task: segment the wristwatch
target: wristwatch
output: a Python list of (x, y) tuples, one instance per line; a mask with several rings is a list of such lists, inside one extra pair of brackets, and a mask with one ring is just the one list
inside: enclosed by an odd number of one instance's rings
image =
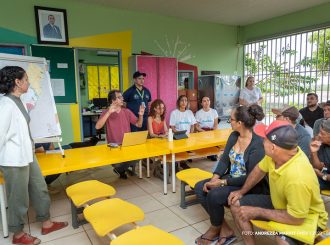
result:
[(225, 180), (222, 180), (220, 185), (221, 187), (225, 186)]
[(323, 180), (326, 181), (328, 180), (328, 174), (323, 174), (322, 177)]

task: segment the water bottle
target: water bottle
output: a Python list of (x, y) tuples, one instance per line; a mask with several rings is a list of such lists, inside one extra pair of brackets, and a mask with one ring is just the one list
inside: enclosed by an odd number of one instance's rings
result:
[(173, 132), (171, 128), (170, 127), (168, 134), (168, 141), (171, 142), (173, 141)]

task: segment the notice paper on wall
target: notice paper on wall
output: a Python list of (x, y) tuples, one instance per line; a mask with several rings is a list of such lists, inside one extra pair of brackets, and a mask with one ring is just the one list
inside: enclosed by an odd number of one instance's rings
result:
[(65, 96), (65, 83), (64, 79), (51, 79), (51, 85), (53, 92), (54, 96)]
[(66, 63), (57, 63), (57, 68), (62, 68), (67, 69), (68, 68), (68, 64)]

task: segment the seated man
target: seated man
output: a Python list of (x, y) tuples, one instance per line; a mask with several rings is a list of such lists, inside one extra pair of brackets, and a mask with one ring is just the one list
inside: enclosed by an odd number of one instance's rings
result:
[(314, 125), (313, 130), (314, 137), (318, 135), (320, 131), (320, 126), (323, 120), (330, 118), (330, 100), (329, 100), (324, 103), (322, 103), (323, 113), (324, 117), (319, 119), (315, 121)]
[[(249, 220), (260, 219), (278, 222), (291, 225), (301, 225), (309, 213), (314, 213), (319, 215), (318, 220), (318, 226), (317, 230), (323, 230), (326, 228), (328, 217), (323, 201), (320, 195), (320, 190), (317, 179), (311, 164), (306, 156), (297, 145), (297, 133), (288, 122), (276, 120), (267, 127), (262, 124), (257, 125), (254, 130), (259, 135), (264, 138), (264, 147), (266, 156), (259, 163), (250, 174), (241, 190), (235, 191), (231, 193), (228, 199), (234, 219), (239, 228), (244, 232), (243, 237), (245, 244), (255, 244), (254, 237), (252, 234), (252, 225)], [(269, 177), (270, 195), (245, 195), (248, 191), (258, 183), (267, 173)], [(286, 236), (276, 236), (276, 242), (279, 244), (295, 244), (300, 242)], [(317, 232), (316, 230), (311, 232)]]
[[(106, 123), (106, 134), (107, 142), (110, 143), (122, 144), (123, 138), (125, 133), (131, 132), (130, 123), (137, 127), (142, 127), (143, 118), (145, 107), (141, 105), (139, 112), (139, 119), (130, 110), (123, 107), (123, 96), (119, 90), (111, 90), (108, 95), (108, 102), (110, 105), (107, 110), (103, 111), (99, 119), (96, 124), (96, 129), (101, 129)], [(131, 161), (118, 164), (114, 164), (114, 172), (118, 174), (122, 179), (127, 179), (127, 176), (125, 172), (129, 172), (134, 173), (136, 161)], [(128, 170), (130, 166), (133, 170)]]
[(309, 158), (310, 152), (309, 146), (311, 141), (311, 137), (307, 130), (301, 125), (300, 124), (296, 122), (300, 115), (298, 110), (295, 106), (291, 106), (287, 105), (282, 108), (278, 109), (273, 108), (272, 111), (276, 116), (276, 120), (280, 120), (289, 122), (290, 125), (294, 127), (297, 133), (298, 137), (298, 145), (302, 151), (306, 154), (307, 158), (308, 156)]
[(328, 120), (323, 120), (321, 126), (319, 136), (314, 138), (310, 145), (311, 155), (311, 161), (319, 181), (321, 190), (330, 190), (330, 175), (329, 177), (330, 169), (330, 119), (326, 119)]

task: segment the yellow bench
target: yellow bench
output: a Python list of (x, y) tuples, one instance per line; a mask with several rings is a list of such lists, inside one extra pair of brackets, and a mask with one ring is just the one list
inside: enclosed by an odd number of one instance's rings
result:
[(82, 213), (84, 208), (88, 206), (88, 202), (101, 198), (108, 198), (112, 196), (116, 193), (115, 189), (111, 186), (96, 180), (91, 180), (87, 181), (84, 181), (70, 186), (66, 188), (66, 192), (71, 201), (72, 223), (73, 228), (77, 228), (81, 225), (87, 222), (84, 220), (79, 221), (78, 215)]
[[(183, 170), (177, 173), (176, 176), (181, 182), (181, 188), (180, 193), (181, 191), (181, 196), (180, 207), (184, 209), (188, 206), (190, 206), (198, 203), (197, 199), (191, 200), (186, 200), (186, 197), (190, 196), (195, 195), (194, 188), (196, 184), (198, 182), (212, 177), (212, 173), (196, 168), (191, 168), (189, 169)], [(187, 184), (191, 189), (192, 190), (186, 191), (185, 188)]]
[[(263, 230), (271, 232), (277, 232), (282, 233), (287, 236), (305, 243), (306, 244), (314, 244), (315, 241), (321, 234), (314, 235), (311, 231), (316, 230), (318, 217), (318, 214), (309, 214), (305, 221), (302, 225), (296, 226), (298, 225), (289, 225), (280, 223), (273, 221), (269, 221), (251, 220), (251, 223), (256, 227)], [(317, 245), (321, 245), (330, 244), (330, 237), (329, 237), (317, 243)], [(327, 231), (321, 232), (327, 234), (330, 232), (326, 230)]]
[[(163, 231), (151, 225), (142, 227), (138, 227), (136, 224), (137, 221), (142, 221), (144, 218), (144, 213), (139, 207), (118, 198), (114, 198), (112, 199), (104, 200), (91, 205), (84, 209), (84, 216), (90, 223), (97, 234), (102, 237), (108, 235), (112, 241), (111, 240), (111, 245), (142, 245), (146, 244), (169, 245), (167, 244), (176, 245), (183, 245), (184, 243), (174, 236)], [(121, 226), (130, 223), (135, 224), (135, 229), (129, 231), (117, 237), (112, 231)]]

